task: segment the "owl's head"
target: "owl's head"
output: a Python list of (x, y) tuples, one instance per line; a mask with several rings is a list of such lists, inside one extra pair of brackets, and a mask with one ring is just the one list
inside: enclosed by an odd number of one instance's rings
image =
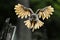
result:
[(39, 20), (38, 15), (34, 13), (32, 14), (31, 15), (29, 18), (30, 21), (35, 21)]

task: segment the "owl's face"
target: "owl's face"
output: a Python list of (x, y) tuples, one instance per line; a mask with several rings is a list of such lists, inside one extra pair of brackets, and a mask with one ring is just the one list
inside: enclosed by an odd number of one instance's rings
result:
[(31, 15), (29, 18), (30, 21), (35, 21), (39, 20), (38, 15), (34, 13), (32, 14)]

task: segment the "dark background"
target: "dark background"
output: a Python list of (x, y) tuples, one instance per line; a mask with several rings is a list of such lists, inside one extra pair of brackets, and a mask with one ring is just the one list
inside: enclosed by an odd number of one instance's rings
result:
[[(6, 18), (10, 17), (12, 19), (10, 21), (12, 24), (17, 26), (17, 29), (16, 34), (14, 39), (17, 40), (17, 39), (20, 40), (60, 40), (60, 0), (0, 0), (0, 31), (6, 26), (3, 26)], [(32, 8), (34, 12), (39, 8), (44, 8), (46, 6), (50, 5), (55, 8), (53, 9), (55, 10), (53, 14), (48, 20), (44, 20), (45, 23), (43, 27), (39, 29), (34, 31), (35, 32), (30, 32), (32, 31), (26, 28), (23, 22), (25, 19), (23, 20), (22, 21), (19, 17), (19, 20), (15, 14), (14, 9), (15, 4), (16, 5), (17, 4), (20, 3), (27, 7), (28, 7)]]

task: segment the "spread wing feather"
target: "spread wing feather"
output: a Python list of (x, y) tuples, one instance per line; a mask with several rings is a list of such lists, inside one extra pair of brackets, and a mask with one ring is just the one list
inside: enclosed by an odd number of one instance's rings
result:
[(39, 9), (37, 10), (39, 18), (42, 18), (44, 21), (45, 17), (47, 20), (50, 16), (50, 15), (54, 14), (51, 12), (54, 12), (54, 8), (50, 6), (48, 6), (42, 9)]
[(30, 16), (30, 13), (33, 11), (29, 8), (27, 8), (20, 4), (16, 5), (15, 4), (15, 9), (14, 7), (16, 15), (18, 15), (18, 19), (20, 16), (22, 20), (24, 17), (27, 18), (27, 16)]

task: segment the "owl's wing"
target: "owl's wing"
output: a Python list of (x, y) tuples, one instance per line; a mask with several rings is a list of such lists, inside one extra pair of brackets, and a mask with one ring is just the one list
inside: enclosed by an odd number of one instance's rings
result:
[(45, 17), (47, 20), (50, 16), (50, 15), (54, 14), (51, 12), (54, 12), (54, 8), (50, 6), (48, 6), (42, 9), (39, 9), (35, 12), (38, 13), (39, 18), (42, 18), (44, 21)]
[(14, 6), (16, 7), (14, 9), (17, 16), (18, 14), (18, 19), (20, 16), (22, 20), (25, 16), (26, 19), (28, 15), (29, 17), (31, 13), (33, 13), (32, 9), (24, 7), (23, 5), (19, 4)]

